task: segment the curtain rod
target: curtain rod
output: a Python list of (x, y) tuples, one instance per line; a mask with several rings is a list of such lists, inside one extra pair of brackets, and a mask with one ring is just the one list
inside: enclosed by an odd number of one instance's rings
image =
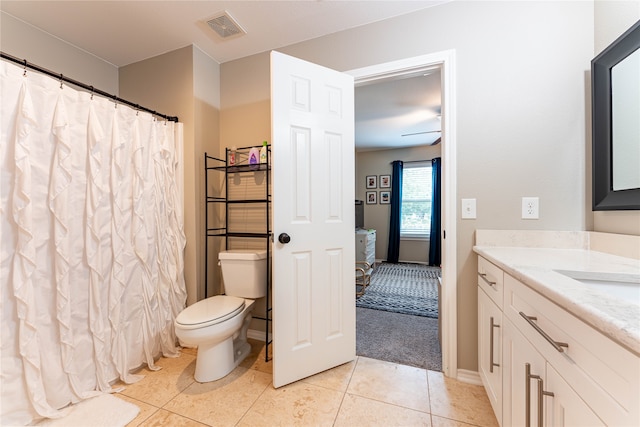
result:
[(0, 51), (1, 57), (5, 59), (21, 65), (26, 69), (27, 68), (40, 72), (63, 81), (85, 89), (93, 94), (97, 94), (110, 99), (117, 103), (125, 104), (138, 110), (144, 111), (169, 121), (178, 122), (178, 117), (165, 115), (118, 97), (83, 83), (67, 77), (60, 73), (56, 73), (52, 71), (29, 62), (26, 59), (22, 60), (4, 52)]
[[(425, 159), (427, 160), (422, 160), (406, 161), (402, 161), (404, 165), (404, 163), (419, 163), (430, 162), (434, 159)], [(394, 162), (390, 162), (391, 165)]]

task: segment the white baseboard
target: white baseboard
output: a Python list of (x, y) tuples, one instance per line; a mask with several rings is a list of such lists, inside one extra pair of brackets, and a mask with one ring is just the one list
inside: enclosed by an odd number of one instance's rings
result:
[(259, 340), (264, 341), (266, 337), (266, 335), (264, 331), (249, 329), (247, 331), (247, 337), (251, 339)]
[(457, 375), (456, 379), (462, 382), (475, 385), (483, 385), (480, 376), (478, 372), (474, 371), (467, 370), (461, 369), (457, 369)]

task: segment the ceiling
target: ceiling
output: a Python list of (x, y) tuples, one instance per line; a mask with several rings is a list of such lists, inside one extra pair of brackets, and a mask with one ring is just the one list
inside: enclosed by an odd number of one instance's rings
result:
[(441, 90), (441, 73), (438, 68), (418, 75), (396, 77), (392, 79), (356, 87), (355, 92), (355, 132), (356, 146), (359, 151), (428, 145), (432, 145), (440, 138)]
[[(451, 0), (369, 1), (319, 0), (274, 1), (143, 1), (57, 1), (1, 0), (0, 10), (90, 53), (118, 67), (133, 63), (193, 44), (219, 63), (278, 48), (336, 32), (439, 5)], [(376, 149), (397, 146), (423, 145), (432, 142), (437, 134), (421, 134), (406, 138), (399, 135), (440, 129), (435, 117), (440, 111), (439, 72), (429, 76), (379, 83), (356, 88), (356, 143), (359, 148)], [(226, 11), (247, 33), (224, 40), (207, 25), (206, 21)]]

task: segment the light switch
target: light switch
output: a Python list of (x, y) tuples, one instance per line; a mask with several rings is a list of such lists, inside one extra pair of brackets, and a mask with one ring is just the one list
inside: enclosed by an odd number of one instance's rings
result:
[(462, 207), (462, 219), (476, 219), (476, 199), (462, 199), (461, 203)]

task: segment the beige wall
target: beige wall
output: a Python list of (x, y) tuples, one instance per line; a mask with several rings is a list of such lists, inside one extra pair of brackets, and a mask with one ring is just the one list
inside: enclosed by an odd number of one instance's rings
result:
[[(440, 156), (440, 145), (399, 149), (356, 152), (355, 176), (356, 186), (356, 199), (366, 201), (366, 191), (372, 191), (366, 189), (366, 175), (392, 175), (391, 162), (395, 160), (409, 161), (418, 160), (429, 160)], [(370, 205), (364, 204), (365, 228), (376, 229), (376, 260), (386, 260), (387, 255), (390, 205), (386, 204), (380, 204), (379, 199), (377, 204)], [(429, 240), (415, 240), (403, 239), (400, 246), (399, 259), (406, 262), (428, 262)], [(372, 190), (378, 192), (378, 199), (380, 188)]]
[[(636, 22), (640, 19), (640, 1), (611, 1), (597, 0), (595, 4), (594, 47), (594, 56), (598, 54)], [(592, 230), (602, 232), (624, 234), (640, 235), (640, 211), (595, 211), (593, 215), (593, 226)], [(590, 177), (591, 169), (591, 159), (589, 158), (588, 176)], [(591, 203), (591, 196), (589, 195), (589, 203)]]
[[(458, 221), (458, 368), (477, 371), (476, 294), (475, 273), (477, 261), (472, 251), (473, 235), (476, 228), (585, 230), (587, 219), (585, 208), (585, 119), (586, 75), (593, 53), (593, 4), (589, 2), (453, 2), (423, 11), (297, 44), (278, 50), (341, 71), (452, 49), (456, 50), (457, 72), (456, 122), (457, 126), (457, 170), (458, 192), (455, 198), (477, 198), (478, 220)], [(269, 63), (268, 52), (223, 64), (221, 68), (222, 100), (221, 127), (224, 140), (258, 138), (269, 133)], [(536, 222), (519, 219), (522, 196), (539, 196), (541, 217)]]
[(217, 154), (219, 141), (219, 65), (205, 55), (197, 47), (189, 46), (171, 52), (120, 68), (120, 92), (122, 97), (150, 108), (177, 116), (184, 125), (184, 167), (185, 173), (184, 223), (187, 242), (185, 253), (185, 277), (187, 289), (187, 304), (191, 304), (204, 297), (204, 164), (203, 156), (205, 151)]
[(61, 73), (68, 77), (94, 87), (111, 94), (118, 95), (118, 68), (111, 64), (63, 41), (4, 12), (0, 12), (0, 50), (11, 55), (45, 68), (56, 73)]
[(222, 155), (225, 147), (243, 147), (259, 145), (265, 140), (271, 141), (270, 91), (269, 54), (250, 56), (245, 60), (232, 61), (221, 65), (221, 110), (220, 114), (221, 126), (220, 138), (221, 142), (220, 150)]
[[(194, 118), (195, 148), (193, 153), (195, 173), (195, 190), (193, 204), (193, 210), (197, 207), (195, 219), (196, 227), (195, 231), (198, 241), (198, 245), (195, 251), (196, 258), (200, 263), (197, 268), (198, 273), (197, 288), (197, 301), (205, 297), (204, 276), (205, 261), (209, 267), (208, 282), (208, 296), (220, 294), (222, 290), (221, 281), (221, 273), (218, 266), (217, 257), (220, 247), (223, 242), (221, 238), (209, 238), (209, 261), (204, 258), (205, 230), (205, 171), (203, 165), (203, 157), (205, 152), (209, 155), (218, 156), (220, 143), (220, 66), (203, 52), (194, 46), (193, 52), (194, 94)], [(214, 188), (220, 188), (223, 176), (218, 171), (209, 172), (209, 180)]]

